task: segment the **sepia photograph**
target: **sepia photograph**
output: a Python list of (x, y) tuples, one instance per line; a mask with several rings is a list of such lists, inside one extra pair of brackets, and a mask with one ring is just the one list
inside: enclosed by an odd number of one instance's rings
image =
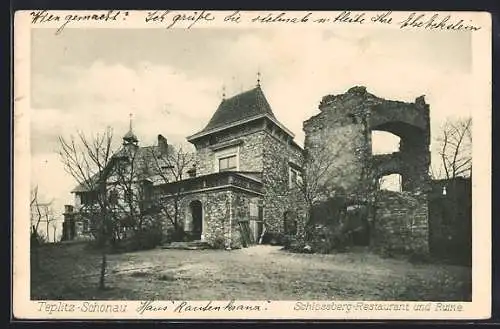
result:
[[(175, 16), (171, 11), (145, 12), (143, 21), (163, 25), (103, 27), (84, 24), (96, 18), (78, 19), (43, 11), (26, 13), (27, 53), (25, 110), (28, 115), (24, 179), (30, 191), (20, 200), (30, 218), (14, 219), (25, 245), (28, 272), (22, 276), (34, 310), (48, 314), (97, 313), (115, 317), (133, 309), (139, 316), (169, 308), (173, 313), (265, 309), (274, 302), (291, 302), (288, 312), (354, 311), (419, 312), (462, 312), (461, 302), (472, 303), (476, 268), (472, 245), (482, 238), (476, 227), (489, 228), (490, 217), (476, 218), (475, 204), (480, 183), (489, 180), (479, 148), (488, 154), (490, 110), (476, 88), (487, 86), (490, 76), (478, 77), (477, 63), (489, 58), (488, 48), (479, 53), (474, 42), (479, 25), (443, 13), (433, 14), (349, 12), (321, 13), (346, 24), (298, 28), (293, 20), (315, 22), (314, 13), (200, 12)], [(109, 11), (104, 19), (130, 19), (137, 12)], [(225, 22), (249, 19), (246, 25), (216, 25), (219, 13)], [(136, 306), (114, 305), (112, 301), (139, 301)], [(394, 28), (366, 24), (386, 23), (401, 22)]]

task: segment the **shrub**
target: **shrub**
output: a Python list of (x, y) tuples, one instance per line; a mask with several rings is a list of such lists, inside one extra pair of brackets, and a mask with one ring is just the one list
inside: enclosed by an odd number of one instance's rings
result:
[[(102, 239), (98, 238), (95, 238), (81, 243), (84, 243), (84, 249), (90, 252), (97, 253), (101, 251), (103, 243), (102, 244)], [(107, 246), (107, 251), (110, 252), (114, 249), (114, 241), (112, 240)]]
[(262, 241), (263, 244), (278, 245), (284, 245), (286, 239), (284, 234), (271, 232), (268, 232), (264, 234)]
[(153, 228), (148, 228), (150, 229), (140, 230), (131, 238), (135, 241), (137, 250), (141, 250), (152, 249), (161, 244), (162, 240), (162, 234), (161, 230), (157, 230)]
[(163, 231), (155, 226), (150, 227), (144, 228), (136, 231), (128, 237), (120, 241), (115, 245), (114, 250), (116, 252), (127, 252), (153, 249), (160, 245), (163, 241)]
[(46, 241), (46, 240), (45, 236), (44, 236), (39, 233), (35, 231), (31, 233), (30, 240), (32, 246), (35, 247), (45, 243)]
[(317, 253), (321, 253), (342, 252), (346, 251), (350, 244), (349, 235), (341, 226), (325, 225), (318, 224), (313, 226), (308, 227), (307, 238), (306, 240), (308, 245), (310, 245), (312, 252)]
[(221, 236), (217, 236), (214, 240), (209, 243), (211, 248), (216, 249), (224, 249), (225, 247), (225, 242), (223, 237)]
[(163, 239), (163, 243), (168, 243), (173, 242), (184, 241), (186, 237), (186, 235), (182, 228), (176, 229), (172, 227), (170, 227), (165, 234)]
[(296, 236), (286, 236), (284, 245), (284, 249), (292, 252), (301, 253), (309, 253), (312, 251), (310, 247), (304, 239), (299, 238)]

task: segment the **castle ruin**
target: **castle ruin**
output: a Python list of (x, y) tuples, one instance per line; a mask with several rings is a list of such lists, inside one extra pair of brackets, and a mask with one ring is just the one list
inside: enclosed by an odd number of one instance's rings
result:
[[(428, 203), (427, 196), (430, 180), (428, 172), (430, 163), (430, 128), (429, 105), (425, 103), (424, 96), (420, 96), (412, 103), (382, 99), (366, 91), (366, 87), (353, 87), (343, 94), (324, 96), (320, 104), (320, 113), (304, 122), (303, 127), (306, 136), (304, 146), (305, 150), (309, 153), (332, 156), (325, 171), (330, 171), (323, 179), (323, 183), (332, 196), (340, 190), (349, 199), (359, 202), (372, 202), (373, 209), (367, 220), (373, 223), (369, 244), (391, 249), (428, 251)], [(373, 130), (388, 132), (400, 137), (399, 151), (387, 154), (372, 154), (372, 134)], [(401, 174), (401, 193), (378, 190), (378, 182), (381, 177), (392, 174)]]

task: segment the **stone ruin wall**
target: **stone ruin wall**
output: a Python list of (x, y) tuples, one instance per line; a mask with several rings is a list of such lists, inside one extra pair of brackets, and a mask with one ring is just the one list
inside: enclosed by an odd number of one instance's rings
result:
[(401, 251), (405, 252), (412, 251), (423, 253), (428, 253), (428, 203), (425, 195), (415, 195), (410, 192), (404, 192), (400, 193), (389, 191), (380, 191), (377, 196), (376, 209), (375, 215), (373, 219), (374, 223), (374, 232), (372, 232), (372, 245), (376, 248), (386, 251)]
[[(357, 202), (372, 202), (373, 210), (368, 221), (374, 220), (375, 226), (371, 233), (371, 244), (386, 249), (428, 251), (428, 207), (427, 194), (429, 190), (429, 176), (430, 154), (429, 150), (430, 136), (429, 107), (425, 102), (423, 96), (416, 99), (414, 103), (386, 100), (368, 93), (364, 87), (353, 87), (343, 94), (325, 96), (320, 103), (320, 113), (304, 122), (303, 127), (306, 136), (304, 145), (307, 152), (322, 157), (331, 156), (321, 165), (328, 173), (321, 180), (327, 191), (323, 198), (331, 197), (340, 191)], [(399, 151), (391, 154), (372, 155), (372, 147), (371, 132), (375, 130), (389, 132), (401, 138)], [(380, 177), (395, 173), (402, 175), (402, 193), (384, 193), (387, 191), (377, 191), (376, 183)]]

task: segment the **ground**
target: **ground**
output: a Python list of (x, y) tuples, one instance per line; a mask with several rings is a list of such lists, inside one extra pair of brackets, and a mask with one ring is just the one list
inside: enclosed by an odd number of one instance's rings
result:
[(382, 258), (366, 251), (358, 251), (329, 255), (293, 254), (274, 246), (257, 246), (245, 249), (229, 251), (221, 250), (177, 250), (157, 249), (139, 252), (108, 255), (109, 267), (106, 279), (109, 289), (102, 291), (97, 290), (100, 257), (98, 253), (89, 253), (83, 244), (46, 246), (40, 249), (40, 270), (33, 270), (31, 279), (32, 299), (99, 300), (297, 300), (385, 300), (411, 301), (415, 300), (448, 301), (471, 301), (471, 269), (466, 267), (438, 264), (415, 264), (402, 259)]

